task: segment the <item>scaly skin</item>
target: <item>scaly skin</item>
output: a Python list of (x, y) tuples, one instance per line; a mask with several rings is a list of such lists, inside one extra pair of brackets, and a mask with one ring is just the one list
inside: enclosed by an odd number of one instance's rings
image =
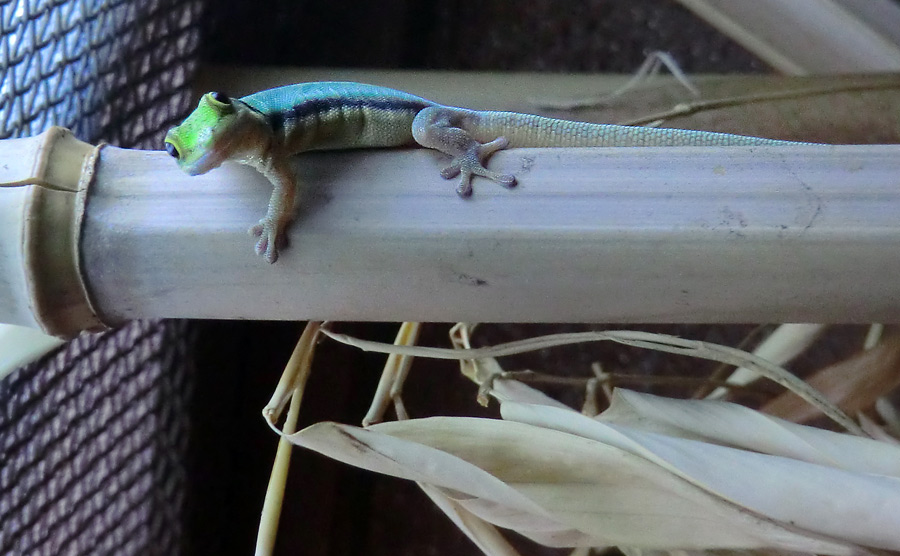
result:
[(686, 130), (636, 127), (586, 123), (508, 112), (480, 111), (444, 106), (398, 90), (350, 82), (318, 82), (278, 87), (233, 100), (220, 93), (204, 94), (194, 112), (180, 125), (170, 130), (165, 139), (166, 150), (175, 158), (182, 169), (190, 175), (204, 174), (229, 159), (255, 167), (274, 185), (266, 215), (249, 232), (259, 238), (255, 250), (272, 264), (278, 259), (278, 246), (292, 217), (298, 183), (289, 162), (291, 156), (307, 151), (419, 145), (449, 154), (453, 160), (440, 174), (447, 179), (459, 176), (457, 191), (463, 198), (472, 194), (472, 177), (482, 176), (510, 188), (516, 184), (515, 176), (489, 171), (483, 163), (495, 151), (511, 147), (681, 146), (777, 145), (789, 142), (754, 137)]

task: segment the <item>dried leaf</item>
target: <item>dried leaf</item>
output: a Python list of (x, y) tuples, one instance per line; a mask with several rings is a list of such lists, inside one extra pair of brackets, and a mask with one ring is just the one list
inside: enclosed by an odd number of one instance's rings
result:
[(597, 418), (601, 422), (648, 432), (701, 441), (795, 459), (848, 470), (900, 477), (900, 447), (859, 437), (796, 424), (752, 410), (739, 404), (708, 400), (679, 400), (625, 390), (617, 389), (609, 409)]
[[(783, 474), (783, 465), (789, 468), (792, 479), (807, 464), (680, 439), (669, 439), (676, 446), (688, 446), (692, 449), (676, 458), (677, 465), (665, 461), (674, 455), (652, 461), (645, 456), (654, 453), (615, 430), (612, 435), (621, 446), (542, 426), (495, 420), (438, 417), (375, 425), (368, 430), (330, 423), (319, 423), (291, 437), (292, 442), (363, 468), (432, 484), (474, 515), (550, 546), (621, 545), (652, 549), (685, 548), (689, 549), (766, 547), (831, 554), (857, 554), (860, 547), (795, 527), (790, 516), (780, 522), (765, 514), (749, 510), (726, 498), (748, 498), (731, 493), (724, 497), (712, 489), (699, 487), (710, 479), (684, 479), (685, 458), (702, 464), (711, 452), (727, 451), (731, 458), (715, 454), (714, 461), (728, 460), (725, 468), (713, 473), (723, 478), (745, 458), (751, 458), (750, 471)], [(518, 409), (518, 417), (542, 415), (556, 427), (566, 428), (565, 422), (613, 430), (575, 412), (546, 407), (504, 404), (504, 412)], [(801, 505), (793, 494), (799, 490), (795, 486), (780, 495), (791, 494), (790, 510)], [(760, 458), (770, 460), (766, 466), (757, 463)], [(775, 481), (781, 487), (794, 481)]]
[(440, 489), (431, 485), (419, 482), (418, 485), (425, 493), (478, 548), (487, 556), (521, 556), (517, 552), (494, 526), (468, 511), (449, 497)]
[[(595, 545), (599, 543), (561, 523), (539, 505), (486, 470), (460, 456), (448, 453), (442, 441), (455, 441), (455, 448), (476, 460), (502, 455), (504, 445), (511, 447), (525, 439), (533, 427), (496, 420), (465, 418), (435, 417), (377, 424), (367, 429), (333, 423), (318, 423), (290, 436), (291, 442), (358, 467), (427, 484), (443, 489), (444, 494), (474, 514), (501, 527), (513, 529), (552, 546)], [(518, 466), (514, 464), (509, 467), (530, 474), (529, 466)], [(494, 440), (497, 444), (491, 445), (487, 440)]]
[[(796, 527), (811, 534), (840, 539), (850, 543), (895, 550), (900, 549), (900, 533), (896, 516), (900, 514), (900, 481), (893, 477), (846, 471), (842, 469), (685, 439), (650, 433), (623, 426), (605, 424), (572, 411), (565, 412), (552, 407), (505, 403), (501, 407), (504, 418), (570, 433), (625, 450), (646, 459), (708, 493), (766, 519)], [(841, 485), (842, 496), (834, 496), (834, 485)], [(874, 446), (883, 444), (869, 439), (856, 439)]]
[[(843, 361), (827, 367), (807, 378), (807, 382), (814, 388), (822, 393), (847, 413), (852, 414), (870, 409), (879, 397), (896, 388), (900, 382), (900, 334), (893, 334), (888, 336), (873, 348), (863, 351)], [(788, 391), (771, 401), (761, 408), (763, 412), (796, 422), (804, 422), (820, 416), (820, 412), (809, 404), (799, 403), (797, 397)]]
[[(783, 366), (808, 349), (811, 344), (815, 341), (824, 329), (824, 325), (816, 324), (797, 324), (790, 323), (781, 325), (776, 329), (753, 351), (754, 355), (764, 358), (776, 365)], [(726, 382), (732, 385), (746, 385), (761, 377), (758, 373), (746, 367), (738, 367), (728, 378)], [(713, 399), (721, 398), (729, 392), (726, 388), (720, 387), (715, 390), (706, 397)]]

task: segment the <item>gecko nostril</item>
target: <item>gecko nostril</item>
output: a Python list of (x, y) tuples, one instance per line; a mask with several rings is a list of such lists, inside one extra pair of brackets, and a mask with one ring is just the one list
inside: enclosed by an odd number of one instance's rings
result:
[(165, 149), (167, 153), (177, 160), (180, 158), (180, 154), (177, 148), (173, 143), (167, 141), (165, 144)]

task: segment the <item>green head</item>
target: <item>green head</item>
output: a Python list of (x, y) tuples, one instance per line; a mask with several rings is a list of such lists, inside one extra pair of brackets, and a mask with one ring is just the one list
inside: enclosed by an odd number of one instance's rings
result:
[(169, 130), (165, 138), (165, 149), (177, 162), (180, 168), (190, 175), (199, 175), (217, 167), (225, 160), (234, 155), (239, 148), (240, 128), (244, 126), (246, 121), (242, 114), (247, 111), (242, 102), (233, 100), (223, 93), (211, 92), (202, 96), (196, 109), (187, 117), (183, 123)]

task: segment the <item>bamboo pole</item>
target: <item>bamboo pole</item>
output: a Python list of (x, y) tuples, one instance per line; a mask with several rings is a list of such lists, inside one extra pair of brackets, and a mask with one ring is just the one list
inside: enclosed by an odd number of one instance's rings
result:
[[(691, 322), (780, 321), (858, 322), (895, 320), (900, 300), (900, 146), (823, 146), (698, 148), (517, 149), (498, 153), (490, 163), (497, 170), (519, 174), (520, 186), (510, 191), (479, 179), (473, 200), (458, 199), (453, 185), (437, 176), (444, 157), (422, 149), (316, 153), (296, 158), (297, 169), (306, 182), (301, 209), (290, 231), (290, 244), (274, 266), (255, 256), (246, 229), (263, 214), (271, 186), (253, 170), (233, 163), (198, 178), (183, 175), (165, 153), (105, 147), (98, 153), (80, 144), (77, 156), (60, 152), (62, 159), (79, 160), (85, 171), (74, 194), (35, 184), (2, 189), (2, 321), (41, 327), (59, 335), (134, 318), (177, 317), (329, 320)], [(77, 257), (68, 257), (68, 275), (48, 265), (71, 240), (37, 242), (47, 252), (23, 257), (16, 251), (34, 221), (52, 224), (45, 238), (76, 229)], [(51, 192), (87, 202), (48, 218), (28, 196)], [(73, 319), (70, 287), (73, 267), (83, 279), (82, 320)], [(65, 327), (50, 327), (31, 311), (42, 305), (62, 308)], [(44, 288), (38, 278), (49, 272), (62, 277)]]

